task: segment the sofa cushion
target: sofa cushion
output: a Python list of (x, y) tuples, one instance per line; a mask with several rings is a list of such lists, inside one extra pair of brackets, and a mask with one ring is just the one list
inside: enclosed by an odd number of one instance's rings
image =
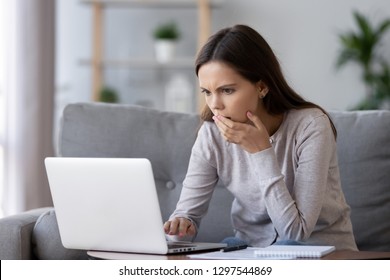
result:
[(69, 105), (64, 109), (59, 150), (62, 157), (99, 157), (130, 158), (147, 158), (151, 161), (159, 195), (160, 201), (164, 202), (162, 213), (164, 219), (173, 211), (180, 195), (182, 182), (186, 173), (192, 146), (195, 140), (200, 123), (199, 116), (195, 115), (165, 112), (132, 105), (97, 103), (78, 103)]
[(166, 182), (181, 183), (186, 173), (192, 146), (195, 140), (200, 123), (199, 115), (165, 112), (131, 105), (95, 103), (79, 103), (69, 105), (64, 109), (61, 135), (60, 150), (61, 156), (70, 157), (113, 157), (118, 158), (125, 157), (144, 157), (149, 159), (152, 163), (156, 178)]
[(356, 111), (354, 112), (331, 112), (331, 116), (334, 122), (338, 132), (338, 155), (342, 187), (347, 201), (351, 208), (351, 216), (356, 242), (360, 250), (386, 251), (390, 251), (390, 111)]
[(88, 259), (86, 252), (82, 250), (72, 250), (64, 248), (61, 242), (55, 211), (52, 209), (42, 214), (38, 219), (34, 227), (32, 238), (33, 248), (34, 255), (39, 259), (50, 260), (56, 260), (79, 259)]

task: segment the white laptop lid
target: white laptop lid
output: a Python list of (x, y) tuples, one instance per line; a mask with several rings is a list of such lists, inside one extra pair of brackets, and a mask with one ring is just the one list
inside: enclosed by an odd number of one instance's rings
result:
[(63, 246), (70, 249), (76, 249), (110, 251), (158, 254), (166, 254), (172, 252), (181, 252), (225, 247), (227, 244), (209, 243), (196, 243), (190, 248), (168, 250), (159, 203), (150, 161), (146, 159), (122, 158), (84, 158), (54, 157), (45, 159), (45, 164)]
[(163, 254), (167, 253), (167, 245), (164, 234), (161, 214), (150, 162), (146, 159), (126, 159), (88, 158), (46, 158), (45, 163), (62, 242), (65, 248), (76, 249), (152, 253)]

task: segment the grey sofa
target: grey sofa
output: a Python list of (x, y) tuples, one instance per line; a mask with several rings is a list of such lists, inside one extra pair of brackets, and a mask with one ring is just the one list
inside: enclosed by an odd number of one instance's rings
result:
[[(177, 203), (187, 168), (192, 145), (200, 124), (198, 115), (170, 113), (128, 105), (114, 105), (98, 103), (82, 103), (69, 105), (64, 109), (59, 147), (59, 156), (90, 157), (144, 157), (150, 159), (154, 170), (157, 189), (164, 219), (168, 217)], [(355, 237), (360, 250), (371, 251), (390, 251), (390, 111), (361, 111), (359, 112), (331, 112), (331, 116), (338, 130), (338, 155), (343, 189), (347, 200), (350, 205)], [(61, 244), (54, 208), (49, 207), (29, 211), (17, 215), (6, 217), (0, 220), (0, 259), (87, 259), (86, 251), (65, 249)], [(197, 241), (218, 241), (233, 234), (229, 215), (232, 197), (221, 185), (217, 185), (207, 216), (203, 219)]]

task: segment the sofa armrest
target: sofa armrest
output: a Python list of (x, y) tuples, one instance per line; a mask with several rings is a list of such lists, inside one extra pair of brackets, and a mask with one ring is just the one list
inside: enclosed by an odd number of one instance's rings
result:
[(88, 259), (88, 256), (85, 250), (68, 249), (63, 246), (60, 235), (55, 210), (51, 209), (40, 216), (36, 222), (34, 228), (32, 235), (32, 247), (33, 254), (37, 259), (50, 260), (69, 260)]
[(33, 258), (31, 245), (32, 243), (32, 232), (36, 222), (40, 215), (45, 212), (52, 209), (50, 206), (45, 208), (40, 208), (24, 212), (20, 214), (10, 216), (0, 219), (0, 259), (5, 260), (29, 259)]

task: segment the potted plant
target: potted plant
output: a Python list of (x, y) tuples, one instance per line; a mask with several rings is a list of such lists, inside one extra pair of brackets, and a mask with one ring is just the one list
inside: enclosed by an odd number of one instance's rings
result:
[(175, 22), (168, 22), (158, 26), (154, 29), (153, 34), (155, 41), (155, 52), (157, 61), (161, 63), (165, 63), (171, 61), (175, 54), (176, 43), (180, 36), (180, 33)]
[(105, 86), (100, 90), (99, 95), (99, 100), (100, 102), (111, 103), (117, 103), (119, 100), (117, 92), (112, 88)]
[(356, 62), (362, 69), (362, 79), (366, 86), (366, 98), (354, 108), (359, 110), (380, 109), (384, 109), (389, 106), (390, 98), (390, 67), (387, 61), (383, 59), (378, 52), (378, 47), (385, 33), (390, 27), (390, 19), (386, 19), (379, 23), (377, 27), (372, 26), (368, 19), (358, 12), (354, 12), (353, 15), (358, 28), (356, 32), (350, 31), (340, 35), (339, 36), (342, 47), (337, 60), (337, 69), (349, 62)]

